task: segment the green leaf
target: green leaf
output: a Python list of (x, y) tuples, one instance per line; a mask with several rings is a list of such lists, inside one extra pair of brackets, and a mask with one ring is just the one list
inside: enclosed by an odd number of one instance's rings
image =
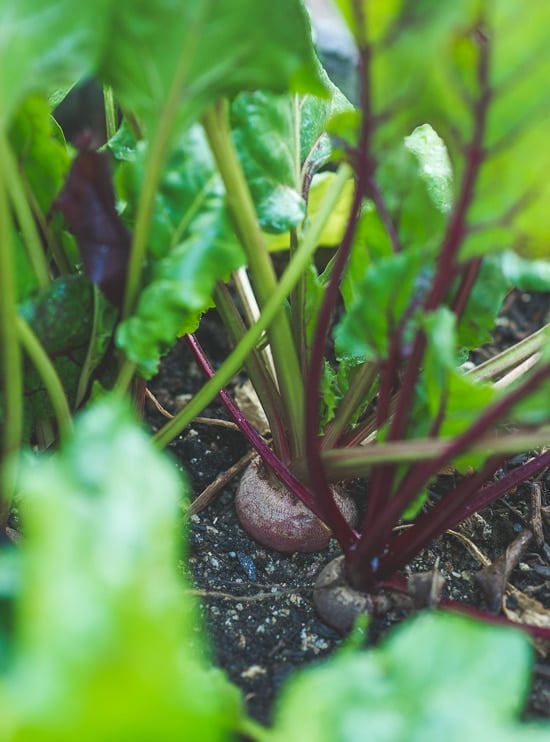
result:
[(320, 384), (320, 392), (322, 402), (320, 416), (320, 428), (323, 429), (334, 417), (338, 402), (342, 396), (341, 390), (338, 387), (338, 376), (328, 361), (325, 361), (322, 372)]
[(448, 217), (452, 208), (452, 172), (447, 150), (443, 141), (430, 125), (426, 124), (418, 127), (396, 147), (388, 152), (377, 171), (378, 184), (384, 199), (385, 206), (395, 226), (402, 249), (422, 247), (435, 253), (443, 237)]
[[(287, 249), (290, 239), (287, 233), (305, 218), (306, 205), (301, 193), (307, 192), (309, 220), (314, 218), (321, 200), (335, 174), (327, 172), (315, 175), (316, 171), (331, 157), (332, 145), (326, 130), (327, 122), (336, 112), (353, 108), (343, 94), (331, 83), (323, 69), (319, 70), (330, 94), (328, 99), (312, 95), (296, 96), (278, 96), (261, 92), (240, 94), (232, 104), (231, 115), (234, 137), (248, 183), (255, 201), (261, 226), (266, 233), (284, 235), (283, 237), (268, 237), (269, 250)], [(329, 246), (337, 243), (336, 232), (341, 233), (340, 221), (345, 222), (347, 199), (343, 199), (340, 211), (324, 230), (320, 244)], [(300, 142), (295, 141), (298, 130)]]
[(24, 466), (21, 489), (26, 538), (22, 548), (23, 568), (22, 591), (18, 608), (18, 629), (13, 661), (0, 686), (2, 738), (33, 742), (45, 740), (71, 741), (170, 740), (177, 738), (223, 740), (237, 723), (241, 713), (238, 693), (217, 670), (208, 667), (201, 634), (196, 632), (197, 610), (176, 567), (181, 550), (181, 536), (177, 528), (183, 486), (173, 467), (158, 453), (118, 399), (109, 396), (78, 419), (75, 436), (63, 451), (45, 460)]
[[(424, 437), (429, 435), (434, 421), (439, 420), (438, 438), (458, 436), (470, 426), (497, 396), (497, 391), (492, 384), (476, 382), (458, 368), (458, 347), (455, 328), (456, 318), (447, 307), (441, 307), (419, 319), (426, 335), (427, 343), (421, 384), (417, 392), (417, 403), (412, 415), (412, 426), (416, 437)], [(470, 467), (478, 467), (484, 460), (484, 456), (467, 454), (452, 462), (459, 470), (465, 471)]]
[[(393, 251), (392, 246), (386, 230), (372, 201), (366, 200), (363, 203), (350, 255), (341, 286), (341, 291), (346, 310), (362, 301), (361, 282), (370, 265), (379, 258), (392, 256)], [(350, 192), (350, 204), (352, 195)]]
[(378, 42), (388, 35), (392, 25), (406, 4), (405, 0), (373, 0), (360, 2), (361, 16), (357, 14), (356, 9), (352, 0), (336, 0), (336, 4), (339, 8), (355, 38), (359, 41), (365, 37), (371, 42)]
[(457, 367), (458, 347), (455, 328), (455, 317), (447, 307), (442, 307), (424, 316), (422, 323), (427, 339), (427, 349), (425, 358), (424, 379), (431, 419), (435, 418), (444, 410), (445, 414), (441, 430), (441, 436), (450, 436), (457, 435), (470, 425), (489, 404), (495, 398), (496, 392), (491, 384), (482, 384), (475, 382)]
[(70, 160), (61, 130), (52, 117), (48, 103), (45, 99), (36, 96), (27, 98), (14, 114), (9, 131), (9, 136), (14, 155), (23, 173), (24, 177), (43, 216), (46, 217), (53, 200), (60, 191), (70, 164)]
[(300, 0), (281, 0), (275, 3), (264, 0), (185, 0), (160, 0), (152, 4), (146, 0), (128, 0), (111, 6), (111, 35), (99, 69), (99, 76), (111, 86), (124, 108), (142, 117), (149, 129), (155, 128), (169, 99), (170, 105), (179, 104), (181, 121), (185, 124), (197, 119), (207, 107), (220, 97), (231, 96), (244, 90), (266, 89), (274, 92), (307, 91), (323, 95), (325, 91), (314, 54), (306, 12)]
[(298, 225), (305, 217), (305, 202), (298, 190), (300, 165), (296, 131), (297, 101), (291, 96), (278, 96), (264, 92), (238, 94), (231, 107), (231, 122), (234, 141), (257, 210), (260, 226), (264, 231), (278, 234), (287, 232)]
[[(319, 245), (326, 247), (335, 247), (341, 242), (346, 226), (353, 195), (354, 183), (351, 178), (343, 190), (337, 205), (330, 215), (320, 235)], [(310, 222), (318, 215), (324, 197), (330, 188), (336, 176), (332, 172), (324, 171), (314, 175), (309, 191), (307, 207), (307, 217)], [(266, 235), (268, 248), (271, 252), (289, 249), (290, 235), (286, 233), (282, 235)]]
[(91, 328), (92, 287), (88, 279), (82, 275), (59, 276), (52, 282), (51, 286), (35, 297), (24, 302), (19, 309), (21, 315), (27, 320), (38, 337), (45, 351), (53, 355), (78, 347), (86, 343), (89, 337)]
[[(424, 277), (419, 276), (419, 283), (424, 283), (436, 256), (452, 205), (452, 175), (451, 166), (445, 144), (432, 127), (426, 124), (417, 128), (387, 154), (377, 171), (378, 185), (387, 211), (395, 227), (401, 249), (411, 251), (421, 251), (427, 266)], [(365, 288), (362, 282), (364, 273), (378, 257), (386, 256), (390, 260), (394, 249), (385, 226), (372, 201), (365, 199), (349, 262), (342, 284), (342, 293), (346, 308), (364, 302)]]
[[(439, 129), (439, 123), (424, 114), (424, 107), (428, 106), (430, 94), (430, 83), (436, 78), (457, 30), (467, 26), (478, 5), (478, 0), (459, 0), (453, 3), (442, 3), (437, 0), (390, 0), (363, 0), (359, 5), (362, 12), (358, 16), (353, 9), (358, 5), (352, 0), (336, 0), (352, 33), (359, 43), (366, 42), (371, 45), (371, 66), (369, 71), (371, 107), (377, 123), (374, 132), (376, 149), (380, 152), (389, 144), (391, 148), (420, 122), (428, 121)], [(434, 59), (439, 60), (437, 65), (432, 64)]]
[[(486, 50), (489, 60), (486, 89), (489, 96), (486, 125), (482, 128), (481, 144), (483, 156), (478, 180), (474, 187), (473, 202), (468, 214), (468, 224), (479, 230), (468, 237), (462, 249), (463, 257), (495, 249), (513, 248), (530, 257), (549, 256), (550, 217), (547, 207), (550, 191), (547, 175), (550, 164), (550, 156), (547, 145), (547, 134), (550, 123), (550, 96), (546, 82), (550, 74), (550, 40), (545, 30), (550, 22), (550, 8), (545, 4), (539, 4), (533, 10), (518, 0), (507, 0), (498, 3), (484, 3), (481, 31), (477, 36), (465, 29), (460, 40), (461, 57), (456, 59), (459, 42), (455, 41), (455, 75), (448, 65), (440, 66), (439, 99), (444, 104), (458, 106), (455, 125), (463, 120), (469, 124), (460, 125), (455, 140), (457, 147), (467, 142), (476, 120), (476, 103), (483, 91), (479, 70), (481, 56)], [(465, 88), (477, 90), (472, 99), (464, 96)]]
[(367, 739), (371, 742), (461, 742), (467, 739), (482, 739), (506, 742), (543, 741), (549, 733), (548, 724), (522, 724), (518, 718), (529, 688), (532, 655), (527, 637), (517, 630), (481, 624), (455, 614), (438, 612), (419, 616), (394, 629), (381, 646), (374, 650), (355, 652), (344, 650), (330, 659), (297, 673), (284, 687), (276, 710), (274, 730), (265, 738), (273, 742), (356, 742)]
[(505, 251), (499, 256), (501, 259), (500, 265), (503, 273), (511, 284), (523, 291), (550, 291), (550, 260), (530, 260), (522, 258), (512, 251)]
[(474, 349), (490, 341), (497, 317), (502, 307), (503, 302), (512, 285), (518, 285), (513, 279), (517, 278), (510, 271), (507, 275), (503, 265), (504, 255), (497, 254), (488, 256), (482, 261), (479, 272), (458, 325), (457, 332), (457, 340), (459, 345), (467, 349)]
[[(92, 286), (85, 276), (78, 274), (57, 277), (46, 290), (34, 296), (29, 296), (19, 307), (19, 313), (28, 322), (41, 344), (44, 350), (49, 356), (61, 380), (70, 404), (74, 402), (82, 367), (86, 354), (92, 330), (93, 314), (93, 297)], [(27, 361), (25, 368), (24, 388), (26, 411), (30, 421), (45, 420), (52, 417), (53, 413), (49, 397), (44, 387), (42, 379), (34, 367)]]
[(364, 26), (354, 14), (352, 0), (339, 0), (338, 4), (357, 40), (370, 43), (371, 59), (368, 79), (373, 121), (373, 154), (380, 163), (405, 132), (407, 127), (426, 120), (437, 129), (451, 151), (457, 192), (464, 194), (456, 202), (460, 210), (452, 239), (459, 238), (463, 258), (511, 248), (529, 257), (543, 258), (549, 255), (550, 213), (546, 207), (550, 196), (550, 151), (546, 143), (550, 120), (550, 95), (546, 82), (550, 75), (550, 39), (546, 31), (550, 21), (550, 6), (539, 2), (535, 9), (520, 0), (438, 2), (434, 0), (397, 0), (387, 3), (382, 0), (364, 0), (361, 4)]
[(127, 0), (115, 4), (101, 0), (78, 7), (70, 0), (53, 0), (46, 5), (40, 0), (2, 0), (0, 7), (0, 98), (2, 105), (0, 120), (6, 122), (18, 101), (30, 91), (49, 92), (67, 88), (78, 79), (93, 72), (103, 81), (111, 85), (124, 107), (144, 119), (150, 128), (154, 128), (168, 99), (180, 103), (182, 120), (188, 122), (198, 118), (207, 106), (223, 95), (232, 95), (242, 90), (267, 89), (283, 93), (289, 89), (325, 95), (325, 89), (314, 54), (307, 15), (300, 0), (282, 0), (277, 3), (253, 0), (223, 0), (213, 3), (208, 0), (160, 0), (153, 5), (143, 0)]
[(413, 155), (417, 163), (417, 172), (419, 178), (425, 186), (430, 200), (438, 211), (443, 214), (449, 214), (452, 208), (452, 170), (446, 146), (442, 139), (428, 123), (416, 128), (404, 141), (405, 149)]
[[(225, 201), (225, 193), (201, 127), (195, 126), (180, 138), (164, 173), (155, 201), (155, 213), (151, 233), (146, 283), (141, 292), (135, 314), (119, 325), (115, 341), (138, 366), (141, 374), (147, 379), (156, 372), (161, 355), (173, 344), (179, 335), (196, 329), (201, 313), (212, 304), (212, 295), (216, 282), (224, 279), (244, 262), (244, 256), (231, 224)], [(145, 146), (139, 146), (134, 159), (127, 160), (119, 169), (116, 180), (126, 207), (123, 215), (131, 221), (135, 212), (147, 154)]]
[(423, 268), (426, 258), (422, 251), (408, 251), (377, 260), (369, 265), (364, 276), (357, 284), (356, 293), (357, 300), (353, 302), (337, 327), (335, 337), (337, 353), (339, 357), (351, 357), (363, 360), (384, 360), (388, 356), (391, 336), (403, 327), (403, 340), (407, 339), (414, 326), (414, 318), (409, 309), (413, 301), (418, 302), (422, 297), (426, 284)]
[(128, 123), (127, 119), (123, 118), (119, 127), (113, 136), (107, 141), (106, 146), (112, 153), (116, 160), (121, 161), (133, 161), (136, 157), (137, 140)]
[(92, 3), (76, 5), (72, 0), (52, 0), (46, 3), (41, 0), (0, 0), (0, 82), (0, 126), (7, 124), (17, 104), (31, 92), (47, 93), (56, 88), (68, 87), (93, 69), (105, 38), (106, 22), (110, 5), (109, 0), (96, 0)]
[(303, 168), (303, 174), (310, 178), (330, 157), (333, 149), (327, 130), (330, 121), (333, 117), (345, 112), (354, 111), (353, 106), (343, 93), (332, 82), (322, 67), (320, 72), (330, 96), (328, 99), (312, 95), (301, 96), (299, 101), (300, 119), (300, 157)]

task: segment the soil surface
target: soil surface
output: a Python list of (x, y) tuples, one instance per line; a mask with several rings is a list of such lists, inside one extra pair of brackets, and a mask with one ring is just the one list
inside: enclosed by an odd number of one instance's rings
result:
[[(238, 475), (212, 496), (208, 506), (187, 518), (189, 525), (189, 564), (182, 564), (183, 569), (190, 572), (200, 600), (216, 661), (242, 690), (251, 716), (264, 723), (271, 722), (274, 702), (282, 683), (293, 671), (331, 653), (342, 641), (342, 637), (318, 618), (312, 603), (312, 586), (321, 567), (341, 552), (335, 540), (321, 553), (284, 555), (259, 546), (240, 527), (232, 504)], [(411, 572), (425, 572), (437, 567), (445, 579), (444, 596), (486, 609), (495, 601), (493, 578), (486, 593), (475, 579), (484, 558), (492, 562), (502, 556), (528, 530), (535, 533), (510, 575), (505, 605), (514, 615), (528, 602), (540, 620), (550, 620), (550, 470), (533, 482), (527, 483), (465, 523), (458, 533), (444, 535), (410, 565)], [(188, 475), (194, 499), (250, 451), (241, 433), (215, 422), (229, 418), (221, 404), (213, 404), (202, 414), (213, 420), (193, 423), (169, 448)], [(494, 334), (494, 341), (471, 358), (477, 363), (544, 324), (550, 308), (550, 295), (513, 294), (508, 297)], [(162, 406), (174, 414), (203, 383), (203, 379), (183, 341), (164, 359), (159, 375), (150, 383), (150, 390)], [(550, 665), (542, 648), (537, 655), (533, 685), (527, 716), (550, 716)], [(198, 335), (214, 366), (220, 365), (229, 351), (226, 338), (213, 311), (204, 316)], [(404, 615), (397, 609), (371, 625), (368, 641), (373, 644)], [(439, 477), (432, 490), (435, 500), (453, 484), (453, 474)], [(155, 431), (165, 422), (151, 401), (147, 405), (148, 422)], [(363, 502), (368, 483), (357, 480), (352, 488), (358, 502)], [(508, 465), (517, 467), (527, 456), (512, 457)]]

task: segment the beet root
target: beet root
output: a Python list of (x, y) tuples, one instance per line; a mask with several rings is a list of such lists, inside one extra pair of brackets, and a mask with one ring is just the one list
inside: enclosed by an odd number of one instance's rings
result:
[[(251, 463), (242, 476), (235, 500), (236, 511), (241, 524), (248, 534), (264, 546), (282, 552), (311, 552), (321, 550), (327, 547), (332, 534), (329, 528), (304, 505), (283, 485), (266, 471), (264, 466), (258, 459)], [(336, 503), (349, 524), (353, 524), (358, 516), (355, 504), (351, 498), (334, 487)]]
[(325, 623), (343, 634), (347, 633), (352, 629), (357, 616), (365, 614), (381, 617), (385, 615), (390, 611), (410, 611), (413, 606), (411, 598), (405, 594), (384, 590), (374, 593), (363, 592), (352, 587), (346, 579), (344, 557), (340, 556), (330, 562), (322, 569), (317, 578), (313, 592), (313, 599), (315, 607), (319, 615)]

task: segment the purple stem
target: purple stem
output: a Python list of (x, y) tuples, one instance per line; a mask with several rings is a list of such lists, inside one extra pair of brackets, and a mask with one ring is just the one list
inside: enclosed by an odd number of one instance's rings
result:
[[(491, 94), (489, 86), (489, 44), (480, 30), (477, 35), (479, 51), (478, 77), (481, 92), (474, 109), (474, 132), (467, 150), (467, 162), (458, 200), (453, 212), (439, 256), (436, 273), (431, 290), (424, 303), (424, 310), (428, 312), (437, 308), (445, 298), (454, 278), (456, 257), (465, 234), (467, 213), (474, 195), (474, 188), (483, 158), (483, 143)], [(379, 503), (389, 499), (397, 470), (395, 465), (381, 467), (380, 473), (373, 471), (373, 485), (370, 494), (376, 506), (371, 508), (367, 515), (359, 550), (368, 562), (376, 557), (377, 552), (388, 538), (393, 526), (405, 508), (422, 487), (422, 483), (414, 492), (411, 487), (403, 489), (393, 498), (384, 512), (380, 513)], [(388, 437), (389, 441), (399, 440), (405, 437), (409, 417), (413, 402), (426, 344), (424, 332), (417, 332), (412, 352), (408, 360)], [(406, 480), (415, 483), (422, 477), (424, 482), (425, 465), (421, 464), (409, 470)], [(461, 286), (460, 303), (464, 304), (467, 298), (467, 289), (471, 290), (473, 283), (467, 281)], [(391, 359), (386, 372), (393, 371), (395, 359)], [(365, 534), (377, 531), (372, 540)], [(367, 541), (373, 545), (370, 549)]]
[[(312, 492), (301, 483), (275, 454), (259, 433), (253, 427), (234, 402), (226, 390), (222, 389), (219, 393), (220, 398), (229, 413), (244, 435), (266, 464), (292, 493), (321, 520), (325, 521), (324, 513)], [(208, 378), (212, 378), (215, 373), (206, 356), (197, 338), (192, 334), (186, 334), (185, 338), (203, 374)], [(351, 544), (357, 543), (358, 535), (347, 523), (338, 510), (347, 532), (342, 528), (342, 538)], [(332, 523), (326, 523), (333, 529)]]
[[(382, 365), (380, 375), (380, 392), (377, 399), (376, 416), (376, 426), (379, 431), (387, 423), (391, 416), (391, 410), (392, 392), (398, 379), (399, 350), (401, 345), (402, 335), (406, 322), (405, 317), (399, 326), (390, 337), (390, 347), (387, 361)], [(383, 511), (385, 504), (390, 497), (398, 468), (396, 464), (373, 465), (369, 483), (369, 494), (367, 510), (362, 527), (362, 532), (369, 532)]]
[(550, 363), (542, 365), (522, 384), (494, 403), (463, 433), (455, 438), (438, 457), (413, 468), (402, 483), (396, 496), (390, 500), (387, 507), (371, 529), (371, 533), (363, 532), (353, 559), (356, 565), (353, 571), (359, 577), (363, 564), (370, 565), (372, 559), (378, 561), (383, 554), (391, 535), (391, 531), (406, 508), (429, 481), (434, 476), (450, 461), (462, 454), (478, 439), (516, 404), (538, 388), (550, 375)]
[[(487, 40), (478, 33), (480, 56), (478, 71), (481, 93), (475, 108), (475, 129), (468, 151), (468, 160), (457, 205), (453, 212), (438, 260), (438, 265), (432, 288), (424, 304), (424, 310), (429, 311), (438, 307), (443, 300), (453, 280), (456, 256), (466, 231), (466, 215), (471, 202), (483, 155), (482, 147), (490, 98), (488, 83), (488, 66), (489, 58)], [(388, 441), (399, 440), (405, 436), (410, 411), (412, 407), (426, 343), (424, 333), (419, 331), (416, 336), (411, 355), (408, 360), (402, 385), (388, 436)], [(380, 513), (381, 504), (390, 497), (398, 468), (395, 464), (374, 468), (371, 478), (369, 505), (362, 531), (367, 532), (371, 530)], [(472, 269), (468, 268), (457, 297), (457, 309), (462, 313), (479, 270), (479, 261), (475, 260)], [(383, 375), (396, 374), (399, 345), (395, 342)], [(380, 383), (384, 387), (384, 377)]]
[(372, 176), (369, 180), (368, 188), (369, 194), (376, 208), (376, 210), (383, 224), (391, 243), (393, 252), (397, 253), (401, 252), (402, 248), (397, 228), (393, 221), (389, 212), (385, 201), (378, 185), (375, 179)]
[(457, 325), (460, 320), (465, 310), (474, 285), (480, 272), (482, 260), (478, 259), (469, 263), (465, 270), (456, 296), (453, 302), (452, 308), (457, 320)]
[[(319, 403), (321, 379), (326, 344), (332, 316), (338, 300), (341, 280), (347, 263), (356, 231), (363, 200), (368, 187), (369, 179), (375, 167), (369, 156), (372, 125), (370, 96), (369, 91), (369, 76), (371, 52), (370, 46), (366, 42), (359, 45), (359, 63), (361, 84), (362, 112), (362, 122), (358, 147), (355, 153), (356, 184), (353, 201), (344, 236), (338, 250), (329, 282), (318, 314), (312, 346), (308, 375), (306, 383), (306, 400), (305, 451), (310, 486), (314, 490), (324, 512), (326, 520), (340, 544), (346, 556), (355, 548), (358, 539), (350, 540), (347, 532), (342, 529), (343, 518), (334, 500), (323, 465), (321, 454)], [(358, 4), (354, 3), (354, 9), (359, 13)], [(363, 28), (362, 21), (358, 27)]]
[(440, 602), (438, 607), (475, 618), (486, 623), (500, 625), (520, 629), (528, 633), (532, 637), (546, 640), (550, 640), (550, 628), (524, 623), (515, 622), (503, 616), (499, 616), (471, 606), (465, 605), (451, 599), (443, 598)]
[[(474, 188), (484, 156), (483, 144), (492, 92), (489, 86), (489, 42), (479, 30), (477, 36), (479, 59), (477, 74), (481, 92), (474, 108), (474, 129), (472, 140), (467, 149), (467, 162), (459, 196), (451, 218), (439, 257), (436, 274), (432, 288), (424, 304), (425, 311), (434, 310), (441, 304), (454, 278), (457, 254), (467, 230), (466, 223), (467, 214), (474, 195)], [(419, 332), (415, 340), (412, 353), (409, 359), (388, 440), (398, 440), (404, 437), (420, 370), (426, 342), (424, 334)]]
[(388, 549), (380, 559), (378, 577), (383, 579), (385, 575), (391, 575), (404, 566), (417, 554), (436, 538), (477, 512), (487, 507), (519, 484), (531, 477), (535, 476), (550, 465), (550, 451), (547, 451), (488, 485), (482, 486), (487, 479), (488, 469), (495, 471), (499, 464), (489, 464), (479, 473), (466, 479), (455, 489), (429, 511), (420, 517), (410, 529), (398, 535), (392, 534), (388, 542)]
[[(371, 475), (370, 494), (367, 512), (362, 531), (367, 533), (376, 521), (378, 516), (383, 510), (385, 503), (392, 494), (393, 484), (398, 469), (396, 465), (375, 466)], [(478, 276), (481, 265), (481, 259), (470, 262), (465, 270), (453, 304), (453, 309), (458, 321), (464, 312), (472, 289)], [(445, 399), (442, 399), (439, 410), (430, 427), (429, 436), (435, 438), (438, 434), (444, 419), (445, 411)], [(408, 472), (409, 478), (416, 469), (420, 470), (423, 465), (411, 465)], [(387, 416), (380, 420), (376, 420), (379, 428), (386, 422)], [(390, 359), (397, 357), (390, 353)], [(386, 371), (385, 376), (390, 376)], [(386, 405), (381, 406), (386, 410)], [(379, 405), (381, 400), (380, 394)]]

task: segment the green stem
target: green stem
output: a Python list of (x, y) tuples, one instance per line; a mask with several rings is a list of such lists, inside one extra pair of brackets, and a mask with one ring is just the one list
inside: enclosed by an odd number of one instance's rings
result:
[(27, 180), (26, 178), (24, 182), (26, 196), (36, 222), (46, 244), (51, 258), (55, 264), (58, 271), (61, 275), (66, 275), (72, 272), (66, 255), (61, 245), (53, 235), (48, 221), (42, 212)]
[(108, 142), (116, 133), (117, 129), (117, 121), (116, 108), (113, 91), (110, 86), (103, 86), (103, 92), (105, 116), (106, 138)]
[[(195, 47), (202, 35), (204, 18), (199, 14), (196, 19), (194, 29), (188, 29), (190, 38), (196, 39), (195, 43), (187, 44), (182, 50), (164, 106), (159, 112), (158, 124), (147, 158), (142, 188), (139, 199), (136, 221), (128, 269), (127, 281), (122, 314), (122, 321), (130, 316), (137, 298), (153, 213), (155, 197), (165, 162), (168, 155), (175, 120), (181, 105), (182, 92), (194, 55)], [(130, 366), (126, 366), (124, 370), (127, 375)]]
[[(301, 277), (291, 295), (290, 300), (291, 323), (294, 335), (294, 340), (299, 360), (302, 376), (305, 379), (309, 365), (306, 312), (307, 292), (307, 276), (305, 272)], [(290, 242), (289, 255), (292, 257), (295, 253), (299, 243), (296, 230), (292, 230), (290, 236)]]
[(293, 104), (293, 146), (294, 151), (293, 156), (293, 161), (295, 166), (294, 173), (294, 186), (297, 191), (300, 192), (302, 184), (301, 167), (301, 108), (300, 95), (294, 93), (292, 102)]
[[(285, 463), (289, 463), (289, 453), (283, 425), (278, 412), (281, 405), (280, 396), (274, 382), (271, 374), (265, 363), (261, 353), (255, 347), (247, 358), (245, 364), (245, 369), (267, 418), (273, 440), (273, 447), (279, 458)], [(216, 307), (229, 334), (234, 345), (237, 345), (246, 332), (246, 327), (233, 302), (225, 285), (220, 282), (215, 292), (214, 296)]]
[(100, 314), (100, 304), (99, 289), (97, 284), (93, 284), (93, 315), (92, 328), (89, 340), (85, 359), (82, 365), (73, 407), (75, 410), (79, 407), (87, 392), (93, 368), (93, 360), (95, 353)]
[(165, 446), (182, 432), (187, 425), (205, 408), (240, 369), (260, 339), (262, 334), (279, 314), (281, 306), (306, 269), (317, 246), (323, 230), (339, 200), (348, 180), (353, 175), (349, 165), (341, 165), (329, 190), (325, 197), (317, 214), (304, 235), (303, 240), (293, 259), (283, 274), (274, 292), (266, 304), (259, 319), (246, 333), (230, 355), (217, 371), (214, 377), (206, 383), (199, 393), (168, 423), (156, 434), (155, 441), (161, 447)]
[[(168, 153), (174, 119), (177, 112), (178, 98), (172, 95), (166, 105), (150, 149), (148, 153), (142, 189), (140, 194), (128, 268), (126, 288), (121, 318), (122, 322), (130, 316), (136, 303), (140, 285), (142, 267), (144, 263), (151, 222), (153, 214), (155, 197), (161, 177), (164, 163)], [(130, 385), (137, 365), (128, 358), (124, 358), (114, 388), (119, 392), (126, 392)]]
[(0, 160), (8, 193), (22, 233), (29, 260), (40, 287), (46, 288), (52, 283), (45, 253), (36, 225), (32, 211), (26, 196), (24, 187), (14, 155), (5, 134), (0, 131)]
[(271, 742), (273, 739), (273, 734), (272, 730), (265, 727), (249, 717), (243, 715), (239, 722), (239, 731), (243, 738), (254, 740), (256, 742)]
[[(307, 336), (306, 310), (307, 276), (304, 271), (290, 297), (290, 307), (291, 325), (302, 376), (305, 380), (309, 364)], [(294, 177), (294, 186), (297, 192), (301, 193), (306, 200), (308, 195), (303, 192), (303, 182), (301, 166), (301, 138), (300, 125), (301, 121), (300, 96), (296, 95), (293, 98), (293, 137), (295, 170)], [(299, 244), (302, 233), (302, 224), (290, 231), (289, 252), (290, 260), (294, 256)]]
[[(342, 449), (334, 449), (322, 452), (322, 458), (329, 481), (335, 482), (369, 475), (373, 466), (392, 463), (413, 463), (432, 460), (442, 455), (449, 446), (453, 444), (454, 439), (418, 439), (413, 441), (399, 441)], [(522, 451), (531, 451), (547, 445), (550, 434), (550, 427), (546, 426), (535, 431), (515, 433), (503, 436), (492, 435), (484, 437), (468, 448), (468, 454), (480, 454), (484, 456), (491, 456), (495, 454), (516, 454)], [(296, 470), (297, 476), (301, 475), (299, 465)]]
[(143, 181), (143, 186), (140, 194), (129, 262), (122, 316), (123, 321), (129, 317), (136, 302), (140, 284), (142, 267), (145, 259), (147, 245), (154, 206), (154, 201), (168, 149), (173, 120), (174, 119), (166, 113), (161, 119), (157, 132), (148, 154)]
[(64, 390), (56, 370), (37, 337), (28, 324), (19, 314), (16, 319), (17, 333), (22, 346), (26, 352), (41, 378), (50, 399), (58, 425), (60, 440), (65, 440), (73, 428), (71, 412)]
[[(228, 203), (248, 259), (248, 266), (260, 309), (264, 308), (277, 287), (277, 280), (262, 231), (259, 225), (254, 204), (237, 154), (233, 144), (225, 102), (209, 109), (203, 119), (203, 124), (211, 148), (226, 189)], [(304, 387), (290, 323), (284, 308), (280, 307), (276, 320), (269, 326), (268, 333), (283, 404), (283, 411), (292, 457), (302, 455), (304, 444)]]
[(467, 375), (474, 378), (479, 381), (484, 380), (494, 379), (525, 360), (530, 356), (541, 350), (548, 341), (550, 323), (535, 332), (518, 343), (514, 345), (469, 371), (468, 370)]
[(378, 381), (378, 369), (374, 363), (364, 362), (351, 377), (349, 388), (339, 404), (334, 418), (327, 427), (321, 443), (322, 450), (327, 450), (337, 445), (338, 440), (349, 424), (361, 405), (373, 398), (375, 385)]
[[(232, 278), (235, 289), (238, 295), (243, 314), (247, 324), (247, 326), (251, 326), (257, 320), (261, 313), (257, 301), (256, 297), (245, 268), (241, 267), (234, 273)], [(273, 361), (272, 351), (267, 341), (262, 343), (261, 353), (264, 367), (275, 383), (277, 376)], [(279, 410), (282, 403), (280, 399), (277, 405), (277, 410)]]
[(0, 176), (0, 358), (0, 380), (2, 384), (3, 422), (1, 434), (0, 463), (0, 522), (4, 523), (15, 488), (15, 469), (13, 461), (21, 443), (23, 420), (23, 388), (21, 351), (16, 331), (17, 303), (15, 272), (12, 239), (12, 226), (4, 180)]
[(129, 359), (125, 359), (118, 374), (116, 381), (113, 387), (113, 391), (117, 394), (122, 395), (126, 394), (130, 386), (137, 367), (137, 364)]

